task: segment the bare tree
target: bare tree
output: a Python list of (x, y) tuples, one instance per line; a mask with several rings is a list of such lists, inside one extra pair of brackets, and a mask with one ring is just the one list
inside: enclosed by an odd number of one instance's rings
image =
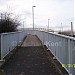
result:
[(20, 23), (17, 19), (13, 19), (9, 16), (12, 15), (7, 13), (2, 14), (1, 12), (0, 23), (0, 33), (11, 32), (17, 31), (17, 27), (21, 24)]

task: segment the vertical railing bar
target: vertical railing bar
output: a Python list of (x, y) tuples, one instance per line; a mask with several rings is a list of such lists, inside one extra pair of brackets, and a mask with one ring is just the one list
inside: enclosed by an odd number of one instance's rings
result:
[(1, 34), (1, 60), (3, 60), (3, 34)]

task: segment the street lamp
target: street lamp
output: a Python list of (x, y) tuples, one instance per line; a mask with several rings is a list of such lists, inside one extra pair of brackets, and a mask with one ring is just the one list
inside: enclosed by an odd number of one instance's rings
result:
[[(49, 20), (51, 19), (48, 19), (48, 43), (49, 41)], [(49, 44), (48, 47), (49, 49)]]
[(33, 22), (33, 31), (34, 29), (34, 7), (35, 7), (37, 6), (32, 6), (32, 10)]
[(61, 25), (61, 32), (63, 32), (62, 22)]
[(48, 33), (49, 31), (49, 23), (50, 19), (48, 19)]
[(23, 31), (24, 29), (24, 20), (23, 22)]

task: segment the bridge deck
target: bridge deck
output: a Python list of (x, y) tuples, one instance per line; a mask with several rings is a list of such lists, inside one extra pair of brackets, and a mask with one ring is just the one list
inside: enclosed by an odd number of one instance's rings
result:
[(27, 37), (24, 42), (22, 46), (22, 47), (25, 46), (23, 47), (28, 46), (41, 46), (42, 45), (40, 41), (37, 37), (38, 36), (32, 35), (27, 35)]
[(16, 54), (13, 54), (14, 58), (13, 56), (13, 59), (8, 61), (3, 68), (3, 69), (6, 74), (7, 75), (60, 75), (58, 70), (57, 69), (51, 61), (51, 60), (48, 55), (47, 53), (42, 46), (40, 41), (36, 36), (28, 35), (23, 44), (17, 51)]

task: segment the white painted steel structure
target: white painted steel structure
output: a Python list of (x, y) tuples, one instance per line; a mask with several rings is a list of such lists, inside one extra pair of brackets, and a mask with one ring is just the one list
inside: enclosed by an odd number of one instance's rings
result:
[(37, 30), (33, 31), (31, 30), (27, 32), (33, 35), (37, 35), (42, 42), (44, 44), (45, 44), (52, 53), (59, 61), (61, 64), (70, 65), (68, 64), (73, 65), (69, 68), (70, 67), (65, 67), (65, 68), (69, 73), (71, 75), (75, 75), (75, 66), (72, 64), (75, 64), (75, 38), (63, 35), (60, 34), (50, 33), (42, 31), (35, 31)]
[(2, 61), (4, 57), (8, 54), (9, 54), (9, 52), (13, 50), (18, 44), (22, 42), (23, 38), (27, 35), (25, 32), (26, 31), (18, 31), (18, 32), (4, 33), (1, 34), (1, 59)]
[(70, 74), (75, 75), (75, 66), (72, 64), (75, 64), (75, 38), (59, 34), (44, 32), (46, 31), (31, 30), (25, 30), (23, 31), (11, 33), (5, 33), (1, 34), (1, 59), (3, 59), (9, 52), (15, 48), (15, 46), (17, 46), (18, 45), (20, 41), (22, 41), (23, 38), (28, 34), (37, 35), (44, 45), (46, 45), (48, 48), (52, 53), (59, 61), (61, 64), (67, 64), (65, 65), (69, 64), (73, 65), (69, 68), (70, 67), (65, 67), (65, 68), (69, 73)]

